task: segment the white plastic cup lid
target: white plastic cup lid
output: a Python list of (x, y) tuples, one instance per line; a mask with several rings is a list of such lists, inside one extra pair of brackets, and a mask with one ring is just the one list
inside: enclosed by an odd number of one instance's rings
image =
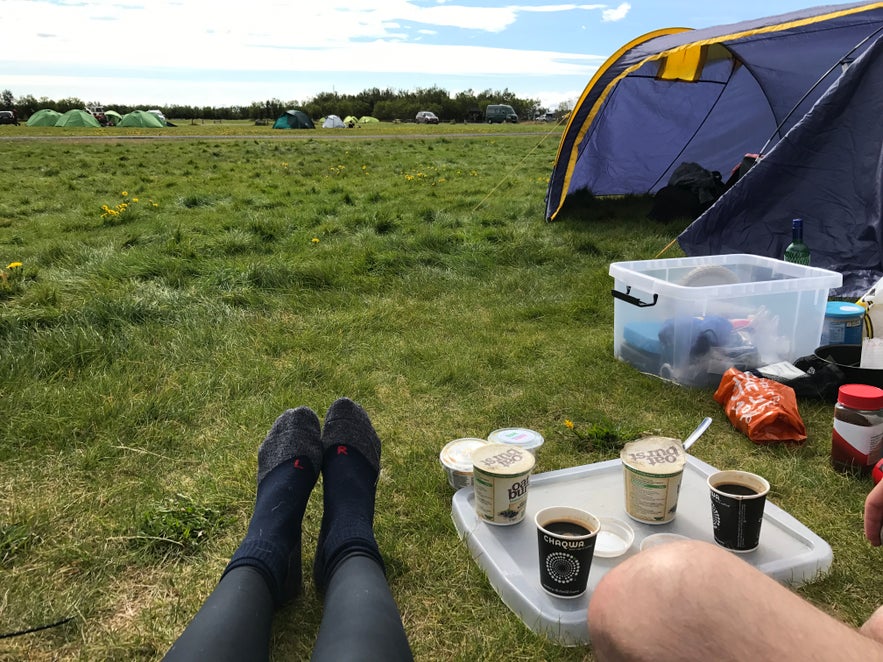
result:
[(545, 439), (537, 432), (529, 429), (521, 428), (502, 428), (492, 431), (488, 436), (488, 441), (492, 443), (499, 443), (517, 446), (532, 451), (543, 445)]
[(632, 545), (635, 535), (634, 531), (630, 525), (624, 521), (613, 517), (600, 517), (600, 529), (596, 539), (594, 555), (600, 557), (611, 558), (620, 556), (628, 551)]
[(444, 446), (440, 453), (440, 461), (445, 468), (455, 471), (467, 473), (471, 473), (473, 469), (472, 454), (475, 449), (488, 444), (488, 440), (477, 438), (460, 438), (449, 442)]

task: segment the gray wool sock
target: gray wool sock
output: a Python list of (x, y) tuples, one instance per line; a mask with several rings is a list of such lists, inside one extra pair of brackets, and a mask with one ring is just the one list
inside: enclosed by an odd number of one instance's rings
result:
[(375, 491), (380, 468), (381, 443), (366, 412), (352, 400), (341, 398), (330, 407), (326, 415), (322, 438), (324, 451), (322, 468), (323, 478), (323, 516), (314, 564), (314, 579), (319, 590), (324, 590), (336, 568), (351, 555), (367, 556), (384, 568), (383, 560), (376, 542), (373, 530)]
[(301, 587), (302, 576), (301, 561), (301, 524), (309, 497), (320, 472), (322, 451), (319, 420), (315, 413), (306, 406), (288, 410), (278, 417), (258, 450), (258, 485), (254, 511), (245, 537), (224, 571), (224, 575), (236, 567), (251, 566), (263, 575), (278, 607), (296, 597)]

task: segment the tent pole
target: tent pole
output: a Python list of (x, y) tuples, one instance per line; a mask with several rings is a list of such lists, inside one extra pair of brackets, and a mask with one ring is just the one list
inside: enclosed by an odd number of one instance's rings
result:
[(846, 62), (850, 56), (865, 43), (883, 30), (883, 27), (880, 27), (859, 42), (828, 69), (806, 92), (797, 102), (776, 127), (772, 134), (767, 140), (758, 153), (758, 159), (762, 157), (773, 138), (778, 134), (784, 125), (797, 109), (824, 79), (836, 68)]

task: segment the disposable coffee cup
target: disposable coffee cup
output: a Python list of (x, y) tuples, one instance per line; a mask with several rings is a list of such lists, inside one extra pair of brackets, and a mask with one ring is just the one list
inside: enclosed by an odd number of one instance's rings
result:
[(681, 440), (671, 438), (654, 436), (640, 439), (625, 444), (621, 452), (621, 458), (623, 469), (625, 506), (627, 514), (633, 519), (642, 523), (658, 525), (671, 522), (675, 516), (686, 457)]
[(601, 524), (598, 518), (589, 512), (574, 507), (556, 506), (542, 509), (535, 516), (538, 540), (540, 585), (545, 592), (556, 597), (568, 599), (576, 598), (584, 594), (587, 588), (597, 537)]
[(762, 477), (745, 471), (729, 470), (717, 472), (708, 477), (707, 482), (710, 489), (713, 531), (715, 541), (718, 545), (735, 552), (742, 553), (754, 551), (759, 545), (765, 501), (770, 488), (769, 482)]

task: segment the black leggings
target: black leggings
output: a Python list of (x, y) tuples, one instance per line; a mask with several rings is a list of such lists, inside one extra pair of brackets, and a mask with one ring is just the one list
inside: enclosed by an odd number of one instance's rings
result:
[[(382, 569), (374, 559), (361, 555), (353, 555), (343, 560), (332, 575), (325, 595), (323, 615), (318, 636), (311, 659), (317, 662), (328, 660), (413, 660), (400, 615)], [(251, 567), (241, 566), (226, 574), (164, 658), (169, 661), (209, 659), (219, 661), (269, 660), (269, 644), (274, 611), (273, 598), (262, 575)]]

